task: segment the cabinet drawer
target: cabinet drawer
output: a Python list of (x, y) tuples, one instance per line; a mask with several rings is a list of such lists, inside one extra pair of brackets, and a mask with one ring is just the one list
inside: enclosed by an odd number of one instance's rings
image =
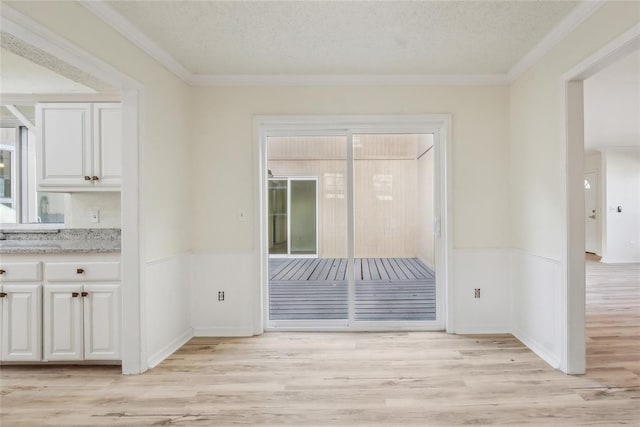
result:
[(120, 281), (120, 262), (71, 262), (59, 263), (45, 263), (46, 280), (49, 282), (66, 282), (111, 281)]
[(25, 281), (30, 281), (32, 282), (41, 280), (41, 267), (39, 262), (28, 262), (24, 263), (4, 263), (0, 264), (0, 270), (4, 271), (0, 275), (0, 281), (4, 282)]

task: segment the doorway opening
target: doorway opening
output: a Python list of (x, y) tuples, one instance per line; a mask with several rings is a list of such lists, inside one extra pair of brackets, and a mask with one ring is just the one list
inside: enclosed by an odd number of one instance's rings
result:
[(290, 330), (333, 330), (444, 329), (446, 266), (446, 248), (441, 231), (444, 207), (440, 173), (445, 173), (440, 163), (444, 135), (438, 127), (427, 132), (403, 131), (397, 129), (363, 129), (361, 123), (359, 129), (306, 128), (264, 131), (261, 170), (264, 180), (261, 216), (263, 223), (263, 245), (265, 329)]
[[(565, 235), (565, 248), (563, 260), (563, 271), (566, 287), (562, 292), (563, 324), (562, 332), (563, 350), (561, 369), (568, 374), (584, 374), (587, 368), (587, 344), (592, 341), (591, 334), (587, 335), (587, 304), (600, 294), (602, 288), (597, 275), (589, 277), (585, 273), (585, 255), (588, 270), (597, 272), (601, 268), (593, 268), (598, 258), (584, 253), (593, 251), (606, 256), (606, 243), (607, 233), (603, 232), (609, 214), (623, 213), (624, 209), (618, 209), (617, 203), (603, 203), (607, 191), (606, 174), (606, 162), (598, 160), (595, 168), (593, 162), (593, 155), (585, 144), (589, 125), (593, 124), (592, 118), (586, 119), (589, 113), (585, 108), (587, 80), (611, 65), (640, 49), (640, 26), (635, 26), (565, 74), (563, 78), (565, 109), (564, 132), (566, 175), (566, 202), (563, 223)], [(596, 108), (596, 119), (604, 117), (608, 108), (599, 96)], [(607, 136), (600, 141), (611, 140), (611, 133), (602, 126), (598, 126)], [(628, 92), (637, 106), (637, 90)], [(601, 169), (595, 180), (589, 174), (595, 169)], [(633, 236), (627, 236), (627, 246), (638, 239)], [(600, 195), (596, 196), (594, 191), (594, 182)], [(626, 110), (615, 119), (630, 113)], [(615, 107), (619, 106), (620, 100), (616, 98)], [(592, 198), (598, 199), (593, 208)], [(637, 219), (637, 211), (632, 217)], [(633, 305), (633, 300), (626, 300)], [(638, 121), (634, 119), (633, 126)]]
[(268, 208), (269, 254), (270, 258), (291, 257), (317, 257), (318, 249), (317, 219), (318, 215), (318, 186), (317, 177), (276, 177), (268, 179)]

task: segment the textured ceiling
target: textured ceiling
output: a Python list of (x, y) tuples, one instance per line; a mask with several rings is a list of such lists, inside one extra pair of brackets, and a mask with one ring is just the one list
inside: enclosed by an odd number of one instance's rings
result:
[(640, 147), (640, 51), (636, 51), (611, 65), (584, 81), (585, 151), (599, 150), (610, 147), (627, 147), (631, 146)]
[(110, 1), (110, 5), (193, 73), (200, 74), (503, 74), (511, 68), (579, 3), (563, 1), (369, 1), (236, 1)]

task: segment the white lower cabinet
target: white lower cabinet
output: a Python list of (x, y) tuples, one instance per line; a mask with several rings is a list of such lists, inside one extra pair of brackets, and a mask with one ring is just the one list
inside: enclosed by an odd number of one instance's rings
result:
[(121, 317), (120, 302), (120, 285), (114, 284), (96, 284), (84, 286), (88, 294), (83, 300), (84, 338), (84, 360), (120, 360), (120, 321)]
[(44, 360), (53, 361), (88, 360), (120, 360), (120, 284), (55, 284), (44, 284)]
[(121, 358), (121, 326), (120, 260), (117, 254), (56, 255), (3, 254), (0, 263), (0, 362), (65, 362), (98, 361), (119, 362)]
[(19, 284), (0, 284), (0, 299), (1, 345), (0, 357), (2, 361), (41, 361), (41, 336), (42, 314), (41, 284)]

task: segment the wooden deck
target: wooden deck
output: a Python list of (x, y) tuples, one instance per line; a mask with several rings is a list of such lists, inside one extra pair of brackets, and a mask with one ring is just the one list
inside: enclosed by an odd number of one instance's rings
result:
[[(357, 258), (355, 262), (355, 319), (362, 321), (374, 321), (435, 320), (435, 274), (416, 258)], [(270, 259), (269, 308), (271, 320), (323, 320), (348, 319), (347, 259), (328, 259), (294, 258), (292, 259)]]

